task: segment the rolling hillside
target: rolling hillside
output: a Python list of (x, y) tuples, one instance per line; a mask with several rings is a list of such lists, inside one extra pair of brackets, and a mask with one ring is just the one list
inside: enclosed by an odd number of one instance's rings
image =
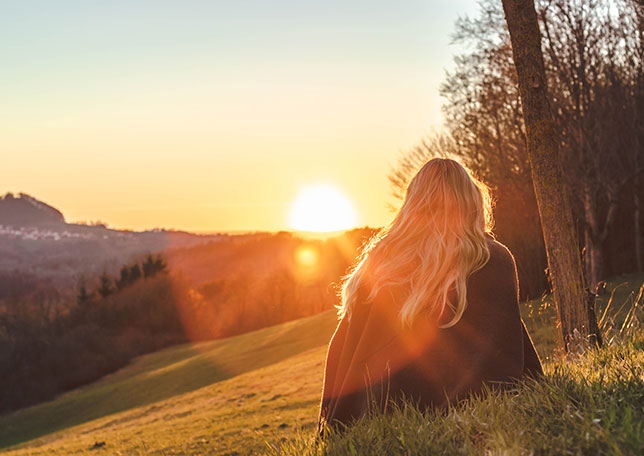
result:
[[(314, 429), (319, 401), (326, 345), (336, 324), (335, 315), (329, 312), (225, 339), (205, 343), (180, 345), (140, 357), (126, 367), (94, 383), (62, 395), (54, 400), (0, 417), (0, 453), (11, 455), (44, 455), (97, 454), (158, 455), (191, 454), (241, 455), (268, 450), (267, 442), (274, 445), (295, 435), (310, 435)], [(551, 364), (555, 336), (552, 305), (547, 297), (522, 304), (521, 311), (542, 359)], [(634, 302), (644, 279), (640, 274), (618, 278), (607, 285), (608, 292), (598, 303), (598, 315), (602, 315), (610, 295), (613, 291), (615, 300), (607, 313), (619, 328), (622, 317)]]
[(318, 404), (325, 347), (336, 324), (334, 312), (326, 313), (222, 340), (191, 345), (180, 345), (138, 358), (127, 367), (92, 384), (62, 395), (55, 400), (0, 417), (0, 446), (18, 445), (6, 450), (8, 454), (61, 454), (92, 452), (91, 447), (96, 443), (105, 442), (104, 448), (124, 454), (149, 454), (162, 450), (167, 454), (181, 454), (191, 448), (223, 454), (251, 442), (255, 449), (263, 447), (262, 436), (279, 438), (294, 422), (310, 427)]

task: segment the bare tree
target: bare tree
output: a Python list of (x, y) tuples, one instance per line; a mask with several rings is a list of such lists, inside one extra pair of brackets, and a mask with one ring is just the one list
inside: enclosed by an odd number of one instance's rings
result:
[(550, 0), (543, 3), (538, 14), (544, 35), (545, 66), (560, 134), (562, 157), (568, 179), (576, 183), (573, 199), (573, 207), (578, 209), (584, 235), (585, 259), (588, 281), (593, 289), (603, 277), (604, 245), (616, 220), (620, 202), (620, 194), (627, 185), (632, 185), (634, 177), (640, 172), (637, 157), (641, 153), (635, 143), (642, 127), (635, 121), (637, 112), (633, 90), (637, 84), (638, 66), (637, 51), (636, 20), (632, 4), (619, 0)]

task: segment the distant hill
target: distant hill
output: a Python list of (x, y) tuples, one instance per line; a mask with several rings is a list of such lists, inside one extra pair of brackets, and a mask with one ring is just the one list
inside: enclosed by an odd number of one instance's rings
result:
[(0, 197), (0, 225), (17, 226), (31, 225), (45, 223), (57, 223), (64, 224), (65, 220), (63, 214), (55, 208), (33, 197), (23, 193), (19, 193), (17, 197), (11, 193), (7, 193), (4, 197)]
[(175, 247), (189, 246), (228, 238), (226, 234), (200, 235), (187, 232), (159, 229), (138, 232), (136, 231), (111, 229), (103, 224), (90, 225), (67, 223), (62, 212), (54, 207), (32, 196), (22, 193), (16, 195), (9, 193), (0, 198), (0, 275), (18, 272), (28, 273), (38, 278), (50, 279), (64, 288), (76, 282), (80, 276), (93, 277), (104, 271), (114, 273), (120, 265), (134, 257), (149, 253), (159, 252)]

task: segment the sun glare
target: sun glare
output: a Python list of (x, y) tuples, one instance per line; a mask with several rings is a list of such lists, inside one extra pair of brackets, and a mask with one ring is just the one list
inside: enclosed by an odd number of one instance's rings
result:
[(317, 262), (318, 258), (317, 252), (313, 249), (309, 247), (299, 247), (296, 252), (296, 257), (299, 264), (303, 266), (308, 267), (314, 266)]
[(357, 217), (356, 212), (348, 198), (336, 188), (328, 185), (316, 185), (303, 188), (292, 205), (289, 218), (289, 226), (294, 229), (302, 231), (321, 232), (330, 232), (343, 230), (355, 227), (357, 223)]

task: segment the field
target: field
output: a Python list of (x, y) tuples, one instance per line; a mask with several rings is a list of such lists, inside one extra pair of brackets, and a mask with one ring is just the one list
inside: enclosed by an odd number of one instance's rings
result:
[(22, 410), (0, 418), (0, 441), (3, 446), (24, 442), (7, 450), (7, 454), (97, 454), (92, 449), (96, 443), (110, 454), (232, 454), (265, 449), (264, 439), (273, 440), (290, 435), (294, 426), (312, 427), (319, 400), (325, 347), (336, 323), (333, 311), (319, 315), (219, 341), (177, 346), (138, 358), (131, 365), (90, 385), (60, 396), (56, 400)]
[[(271, 451), (268, 444), (274, 447), (294, 437), (306, 440), (314, 429), (321, 386), (325, 347), (336, 323), (333, 311), (227, 339), (210, 342), (177, 346), (138, 358), (125, 368), (94, 383), (62, 395), (52, 401), (0, 417), (0, 445), (5, 448), (3, 454), (19, 455), (108, 454), (165, 454), (244, 454)], [(550, 372), (562, 361), (553, 360), (554, 337), (553, 310), (547, 298), (523, 304), (522, 311), (536, 345)], [(616, 303), (632, 302), (644, 278), (638, 275), (616, 279), (608, 285), (608, 293), (598, 305), (600, 318), (611, 291), (615, 289), (615, 297), (608, 315), (619, 317), (627, 312), (628, 305), (621, 309)], [(642, 361), (640, 345), (630, 351), (638, 362)], [(308, 449), (305, 440), (295, 447), (295, 453)], [(634, 419), (635, 433), (644, 424)]]

